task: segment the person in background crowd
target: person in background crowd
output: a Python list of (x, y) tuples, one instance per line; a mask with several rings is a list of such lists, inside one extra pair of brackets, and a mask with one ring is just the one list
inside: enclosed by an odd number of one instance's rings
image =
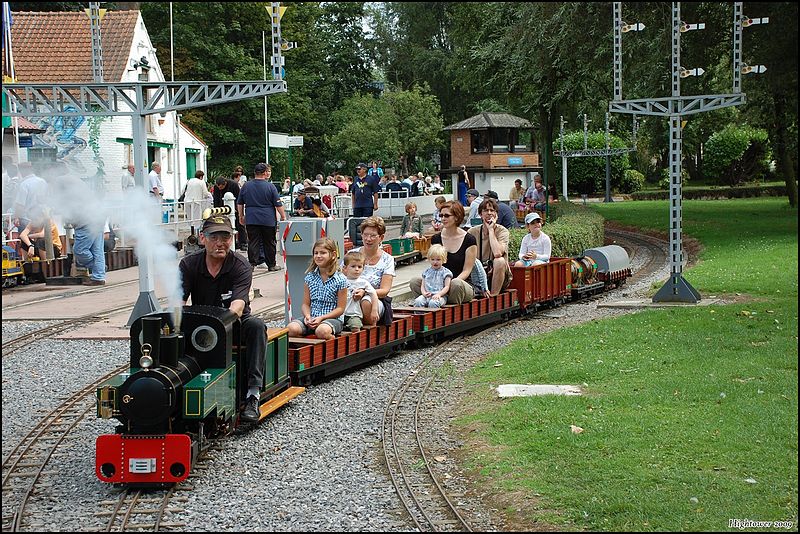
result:
[(498, 208), (498, 216), (497, 223), (508, 229), (517, 228), (519, 227), (515, 212), (507, 205), (499, 201), (498, 194), (494, 191), (490, 190), (484, 195), (484, 199), (491, 198), (497, 202)]
[(326, 218), (330, 217), (330, 213), (328, 207), (324, 204), (320, 198), (315, 198), (311, 200), (312, 206), (311, 213), (307, 214), (310, 216), (320, 218)]
[(334, 178), (334, 183), (339, 189), (339, 193), (348, 193), (348, 185), (345, 177), (341, 175), (337, 172)]
[(529, 234), (525, 235), (520, 245), (519, 260), (514, 265), (520, 267), (528, 267), (549, 262), (551, 251), (551, 239), (542, 230), (542, 221), (540, 216), (537, 212), (533, 212), (526, 215), (525, 221)]
[(479, 208), (481, 201), (480, 193), (474, 189), (469, 189), (466, 194), (467, 200), (469, 203), (469, 210), (464, 226), (468, 228), (472, 227), (472, 220), (479, 217)]
[(417, 205), (413, 202), (408, 202), (405, 206), (406, 215), (403, 218), (401, 225), (400, 233), (402, 237), (420, 237), (422, 233), (422, 222), (421, 217), (417, 213)]
[(468, 173), (466, 169), (465, 165), (461, 165), (461, 167), (457, 175), (457, 190), (458, 198), (462, 205), (463, 206), (468, 206), (468, 202), (466, 197), (468, 189), (472, 188)]
[(343, 326), (342, 317), (346, 308), (348, 291), (346, 277), (339, 271), (337, 245), (331, 238), (321, 238), (313, 245), (312, 258), (304, 279), (305, 284), (302, 308), (303, 318), (292, 320), (287, 326), (290, 336), (297, 337), (313, 334), (319, 339), (330, 339), (342, 332)]
[(411, 190), (410, 192), (411, 196), (424, 196), (425, 194), (424, 190), (425, 186), (424, 178), (420, 178), (420, 176), (416, 175), (411, 176), (412, 181)]
[(84, 181), (68, 174), (52, 177), (50, 185), (52, 192), (52, 197), (58, 199), (58, 203), (54, 206), (54, 210), (62, 219), (66, 223), (72, 224), (74, 228), (74, 235), (73, 258), (70, 276), (84, 278), (83, 285), (97, 286), (106, 285), (106, 269), (104, 244), (104, 230), (107, 218), (98, 210), (85, 210), (86, 201), (94, 195), (88, 184)]
[(372, 160), (370, 166), (370, 168), (367, 173), (367, 176), (374, 180), (375, 182), (379, 182), (384, 175), (383, 169), (379, 166), (379, 162)]
[(525, 198), (526, 205), (536, 210), (544, 210), (546, 205), (546, 191), (543, 185), (541, 176), (538, 173), (534, 175), (534, 184), (526, 191)]
[(154, 161), (151, 165), (151, 170), (148, 176), (149, 182), (149, 187), (150, 195), (159, 199), (163, 198), (164, 190), (160, 174), (161, 172), (161, 167), (160, 163)]
[(200, 222), (203, 210), (206, 206), (210, 196), (211, 196), (206, 186), (203, 170), (197, 170), (194, 177), (187, 181), (184, 197), (187, 219)]
[(24, 229), (32, 220), (44, 217), (48, 192), (48, 184), (44, 179), (36, 175), (30, 162), (20, 162), (18, 168), (21, 180), (17, 189), (17, 193), (14, 205), (14, 215), (17, 220), (17, 228)]
[(213, 207), (224, 207), (224, 197), (225, 193), (230, 192), (234, 195), (234, 198), (238, 198), (239, 190), (238, 185), (223, 176), (217, 176), (215, 185), (212, 190)]
[(403, 186), (399, 183), (396, 175), (390, 174), (388, 177), (388, 182), (386, 186), (386, 191), (393, 192), (403, 191), (404, 190)]
[(526, 191), (522, 186), (522, 179), (516, 179), (514, 187), (511, 190), (509, 194), (509, 205), (512, 210), (518, 210), (520, 201), (524, 198)]
[(133, 164), (129, 164), (126, 169), (123, 173), (121, 179), (121, 187), (123, 192), (124, 192), (135, 187), (135, 167)]
[(240, 187), (244, 185), (248, 180), (247, 176), (245, 175), (243, 171), (243, 167), (241, 165), (237, 165), (234, 170), (233, 174), (237, 174), (238, 172), (239, 178), (237, 181)]
[[(264, 163), (257, 163), (254, 169), (254, 179), (247, 182), (240, 193), (237, 202), (238, 217), (241, 224), (246, 225), (248, 238), (248, 257), (251, 264), (255, 268), (266, 268), (270, 271), (277, 271), (282, 269), (276, 264), (276, 239), (277, 227), (276, 210), (282, 220), (286, 220), (286, 214), (276, 187), (269, 180), (271, 173), (271, 166)], [(259, 263), (262, 245), (264, 245), (265, 263)]]
[(498, 202), (492, 198), (487, 198), (480, 204), (479, 211), (482, 221), (482, 225), (470, 228), (469, 233), (475, 237), (478, 247), (477, 260), (484, 268), (488, 281), (487, 285), (491, 295), (497, 295), (509, 285), (511, 278), (511, 272), (508, 257), (508, 244), (510, 235), (508, 229), (498, 223)]
[(45, 232), (45, 227), (49, 227), (52, 245), (51, 254), (48, 259), (52, 259), (59, 258), (62, 253), (58, 227), (52, 219), (45, 220), (39, 219), (40, 220), (30, 222), (22, 231), (19, 235), (19, 239), (22, 244), (21, 250), (23, 261), (33, 257), (41, 257), (46, 245)]
[(352, 197), (353, 217), (371, 217), (378, 208), (378, 195), (380, 188), (377, 182), (368, 179), (366, 175), (367, 169), (366, 164), (360, 162), (356, 168), (358, 174), (358, 178), (350, 188)]
[(281, 193), (285, 195), (290, 193), (292, 188), (291, 180), (288, 178), (286, 178), (283, 184)]
[(311, 200), (306, 194), (305, 189), (300, 189), (297, 193), (297, 197), (294, 201), (293, 206), (293, 211), (295, 215), (301, 216), (305, 216), (313, 213), (313, 205)]
[(444, 193), (444, 185), (441, 181), (439, 174), (433, 176), (432, 182), (430, 186), (430, 194), (435, 195)]
[(266, 342), (266, 329), (263, 320), (250, 314), (249, 294), (252, 283), (252, 268), (244, 257), (230, 250), (233, 239), (233, 230), (228, 215), (209, 217), (204, 223), (199, 238), (205, 249), (184, 257), (178, 266), (181, 274), (184, 305), (191, 296), (192, 305), (205, 305), (225, 308), (235, 313), (241, 320), (242, 340), (246, 348), (244, 366), (247, 383), (244, 398), (245, 405), (240, 417), (245, 422), (259, 421), (259, 396), (264, 381)]
[(434, 234), (441, 231), (442, 225), (442, 220), (440, 215), (440, 211), (447, 199), (443, 196), (438, 196), (434, 201), (435, 209), (432, 215), (432, 229)]

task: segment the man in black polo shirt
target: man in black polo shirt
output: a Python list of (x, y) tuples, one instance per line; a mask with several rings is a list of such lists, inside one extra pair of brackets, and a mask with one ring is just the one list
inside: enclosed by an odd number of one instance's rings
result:
[(184, 305), (191, 295), (192, 305), (208, 305), (226, 308), (236, 313), (241, 319), (243, 341), (246, 345), (246, 364), (247, 390), (245, 407), (240, 416), (241, 421), (252, 422), (259, 420), (259, 396), (263, 381), (265, 365), (266, 335), (265, 325), (262, 320), (250, 315), (249, 292), (252, 282), (252, 267), (244, 257), (230, 250), (233, 237), (233, 230), (228, 216), (212, 216), (205, 220), (199, 239), (205, 249), (183, 258), (180, 263)]

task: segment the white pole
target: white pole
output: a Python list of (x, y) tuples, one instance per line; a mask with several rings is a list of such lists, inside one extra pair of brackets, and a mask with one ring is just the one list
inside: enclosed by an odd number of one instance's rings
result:
[(567, 176), (568, 158), (564, 155), (562, 150), (562, 192), (564, 200), (568, 202), (567, 187)]
[[(268, 117), (268, 113), (267, 94), (264, 97), (265, 123), (265, 163), (269, 164), (269, 140)], [(262, 43), (263, 65), (263, 76), (265, 81), (267, 80), (266, 71), (266, 54), (265, 35), (265, 31), (262, 31)]]
[[(178, 198), (180, 197), (179, 188), (181, 172), (180, 167), (181, 160), (180, 156), (179, 125), (179, 120), (178, 111), (174, 112), (173, 128), (174, 150), (173, 178), (174, 204), (176, 219), (178, 214)], [(171, 82), (174, 82), (174, 45), (173, 22), (173, 3), (169, 2), (170, 16), (170, 48), (171, 70)]]

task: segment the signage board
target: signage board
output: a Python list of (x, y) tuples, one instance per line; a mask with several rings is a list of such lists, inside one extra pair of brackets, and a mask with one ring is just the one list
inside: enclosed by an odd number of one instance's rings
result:
[(519, 166), (523, 165), (523, 158), (521, 157), (508, 157), (507, 160), (507, 164), (510, 166)]

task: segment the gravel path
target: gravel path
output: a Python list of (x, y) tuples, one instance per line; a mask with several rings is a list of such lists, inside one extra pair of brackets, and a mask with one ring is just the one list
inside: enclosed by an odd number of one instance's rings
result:
[[(221, 440), (202, 468), (189, 481), (193, 489), (179, 494), (187, 500), (178, 505), (184, 510), (169, 515), (167, 520), (185, 522), (187, 531), (398, 531), (412, 530), (382, 464), (381, 419), (389, 396), (424, 355), (424, 350), (409, 350), (397, 356), (312, 388), (255, 428)], [(43, 340), (3, 361), (2, 422), (3, 459), (45, 412), (52, 410), (58, 403), (57, 393), (77, 390), (74, 384), (88, 384), (86, 376), (97, 377), (124, 363), (129, 345), (122, 341), (69, 341)], [(51, 462), (51, 493), (36, 496), (34, 528), (53, 531), (80, 531), (103, 526), (103, 519), (94, 517), (99, 501), (116, 497), (118, 490), (99, 482), (94, 475), (94, 441), (99, 434), (113, 432), (113, 422), (91, 418), (80, 424), (73, 438)], [(479, 344), (474, 352), (452, 359), (455, 370), (446, 391), (433, 391), (435, 408), (425, 415), (429, 427), (437, 431), (426, 438), (441, 459), (436, 464), (450, 490), (461, 495), (470, 509), (484, 511), (475, 520), (483, 529), (496, 530), (504, 526), (466, 486), (454, 458), (460, 442), (446, 432), (458, 395), (461, 372), (486, 355), (486, 344)], [(631, 311), (597, 308), (598, 301), (567, 306), (497, 330), (491, 346), (502, 346), (517, 338)], [(667, 269), (613, 294), (613, 298), (641, 296), (653, 281), (666, 279)], [(31, 323), (2, 322), (3, 335), (5, 340), (33, 327)], [(646, 259), (642, 256), (634, 259), (634, 270)]]

